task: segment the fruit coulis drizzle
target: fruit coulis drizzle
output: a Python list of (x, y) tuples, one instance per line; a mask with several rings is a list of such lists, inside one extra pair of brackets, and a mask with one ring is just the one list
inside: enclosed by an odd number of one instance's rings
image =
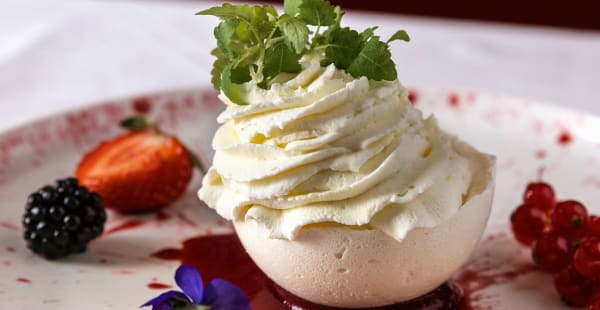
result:
[(148, 288), (153, 289), (159, 290), (172, 288), (172, 286), (167, 284), (155, 282), (150, 282), (152, 283), (148, 283), (147, 286)]
[[(313, 310), (334, 310), (339, 308), (324, 307), (302, 300), (278, 287), (263, 274), (246, 253), (236, 235), (209, 235), (192, 238), (184, 241), (181, 248), (165, 248), (150, 255), (155, 258), (165, 260), (176, 260), (195, 267), (201, 271), (204, 281), (208, 281), (214, 278), (223, 278), (241, 287), (246, 293), (253, 309), (270, 310), (308, 309)], [(385, 307), (375, 308), (379, 310), (406, 309), (434, 310), (439, 309), (463, 309), (467, 310), (490, 309), (479, 304), (490, 298), (480, 293), (485, 289), (491, 286), (506, 283), (536, 269), (531, 265), (516, 266), (505, 271), (498, 270), (498, 266), (484, 263), (466, 267), (454, 280), (444, 284), (430, 293), (411, 301)]]

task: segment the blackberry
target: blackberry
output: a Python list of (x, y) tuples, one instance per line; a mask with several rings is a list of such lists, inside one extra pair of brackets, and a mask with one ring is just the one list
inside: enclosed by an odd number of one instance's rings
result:
[(48, 259), (54, 259), (66, 256), (72, 253), (81, 253), (85, 251), (88, 242), (102, 234), (106, 220), (106, 214), (100, 196), (79, 185), (78, 180), (74, 178), (58, 179), (53, 186), (48, 185), (43, 187), (29, 196), (26, 203), (26, 210), (22, 220), (24, 231), (24, 238), (27, 242), (28, 248)]

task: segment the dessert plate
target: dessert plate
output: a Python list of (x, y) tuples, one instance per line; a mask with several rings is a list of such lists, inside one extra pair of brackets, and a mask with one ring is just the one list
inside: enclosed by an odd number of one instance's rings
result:
[[(0, 301), (14, 309), (78, 309), (133, 309), (165, 290), (174, 287), (173, 274), (183, 251), (186, 257), (199, 258), (210, 270), (210, 264), (223, 265), (233, 270), (244, 262), (226, 259), (229, 252), (219, 251), (218, 245), (202, 244), (200, 248), (193, 248), (195, 237), (216, 234), (232, 234), (232, 228), (198, 200), (195, 193), (200, 184), (200, 176), (196, 175), (184, 197), (158, 213), (125, 216), (110, 212), (103, 236), (91, 243), (87, 252), (56, 261), (47, 261), (31, 253), (22, 239), (21, 219), (27, 195), (42, 186), (72, 174), (81, 156), (100, 141), (120, 133), (118, 121), (132, 114), (145, 114), (157, 121), (165, 131), (176, 133), (207, 163), (212, 156), (210, 144), (216, 125), (216, 115), (223, 109), (213, 89), (184, 90), (112, 101), (36, 121), (0, 134)], [(521, 99), (478, 93), (412, 88), (410, 94), (415, 105), (427, 115), (434, 112), (443, 128), (461, 137), (479, 149), (497, 156), (497, 173), (495, 201), (487, 231), (471, 260), (456, 276), (456, 281), (463, 286), (470, 309), (564, 309), (551, 284), (552, 278), (532, 267), (529, 251), (516, 243), (510, 232), (508, 216), (519, 202), (526, 183), (537, 178), (542, 171), (544, 179), (554, 185), (560, 198), (575, 198), (587, 205), (591, 212), (600, 213), (600, 119), (590, 115)], [(251, 301), (255, 308), (260, 297), (258, 293)]]

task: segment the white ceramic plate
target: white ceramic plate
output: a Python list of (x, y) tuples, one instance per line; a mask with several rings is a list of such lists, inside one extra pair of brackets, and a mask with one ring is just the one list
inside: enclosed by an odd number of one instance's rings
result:
[[(195, 193), (199, 185), (199, 175), (194, 179), (186, 196), (163, 211), (168, 215), (158, 219), (155, 214), (126, 216), (110, 213), (106, 228), (110, 232), (92, 243), (86, 253), (57, 261), (47, 261), (31, 253), (22, 239), (21, 218), (25, 201), (29, 193), (56, 179), (71, 175), (81, 155), (99, 142), (118, 133), (117, 124), (119, 120), (136, 112), (144, 112), (157, 120), (166, 131), (175, 132), (208, 162), (212, 155), (210, 144), (216, 126), (215, 117), (222, 108), (212, 89), (171, 92), (104, 103), (90, 108), (40, 120), (0, 134), (0, 308), (24, 309), (133, 309), (161, 291), (148, 288), (149, 283), (173, 284), (172, 275), (179, 263), (152, 258), (148, 255), (162, 248), (176, 247), (186, 238), (213, 233), (231, 233), (231, 227), (196, 199)], [(412, 89), (415, 105), (428, 113), (434, 112), (444, 129), (457, 134), (483, 151), (498, 155), (496, 195), (492, 215), (486, 236), (460, 277), (474, 279), (470, 297), (475, 309), (563, 309), (562, 305), (551, 284), (551, 276), (532, 270), (529, 252), (514, 241), (509, 231), (508, 218), (511, 211), (519, 202), (526, 183), (537, 178), (541, 168), (545, 179), (553, 184), (561, 198), (574, 198), (584, 202), (593, 213), (600, 213), (600, 140), (600, 118), (520, 99), (465, 92)], [(137, 229), (117, 230), (128, 225)]]

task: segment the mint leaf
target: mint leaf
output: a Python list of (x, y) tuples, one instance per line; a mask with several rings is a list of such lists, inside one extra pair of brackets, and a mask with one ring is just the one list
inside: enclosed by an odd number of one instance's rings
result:
[(266, 49), (265, 53), (264, 74), (267, 81), (268, 81), (274, 78), (280, 73), (284, 72), (289, 73), (296, 73), (300, 71), (301, 67), (299, 63), (300, 55), (296, 54), (289, 46), (282, 42), (280, 42)]
[(226, 53), (222, 49), (216, 48), (211, 51), (211, 55), (216, 57), (215, 61), (213, 62), (213, 66), (211, 72), (211, 77), (212, 75), (211, 82), (215, 89), (220, 89), (221, 81), (221, 76), (224, 69), (230, 63), (230, 59)]
[(271, 21), (275, 21), (279, 15), (279, 14), (276, 8), (272, 6), (268, 5), (265, 5), (261, 7), (269, 16), (269, 18)]
[(257, 56), (258, 50), (257, 48), (247, 48), (242, 51), (242, 54), (238, 55), (232, 62), (232, 66), (239, 67), (245, 67), (252, 66), (256, 60)]
[(196, 15), (212, 15), (224, 20), (231, 19), (239, 19), (245, 21), (250, 24), (253, 16), (253, 11), (252, 6), (246, 4), (244, 5), (233, 5), (228, 3), (224, 3), (221, 7), (213, 7), (196, 13)]
[(386, 43), (390, 43), (397, 40), (401, 40), (406, 42), (410, 42), (410, 38), (408, 34), (405, 30), (399, 30), (390, 37), (390, 39), (388, 39)]
[(365, 43), (368, 39), (374, 35), (375, 30), (376, 30), (379, 28), (376, 26), (372, 27), (371, 27), (364, 30), (360, 35), (364, 42), (365, 40)]
[(254, 38), (252, 30), (250, 24), (245, 22), (242, 23), (240, 22), (236, 29), (236, 35), (239, 40), (243, 42), (252, 42), (253, 38)]
[(397, 79), (397, 74), (394, 63), (391, 58), (391, 54), (386, 43), (380, 41), (378, 36), (372, 36), (366, 43), (356, 58), (346, 70), (350, 74), (355, 77), (365, 76), (369, 79), (377, 81), (382, 80), (387, 80), (391, 81)]
[(331, 34), (341, 28), (341, 19), (343, 15), (339, 6), (334, 7), (335, 20), (334, 24), (328, 26), (326, 31), (321, 34), (317, 34), (314, 36), (310, 45), (311, 49), (320, 48), (326, 45), (331, 39)]
[(276, 20), (278, 16), (277, 11), (271, 6), (254, 6), (252, 9), (252, 17), (250, 23), (251, 27), (254, 28), (255, 33), (258, 37), (258, 41), (262, 41), (268, 37), (274, 29), (276, 25)]
[(302, 0), (284, 0), (284, 10), (285, 14), (286, 14), (293, 17), (297, 15), (299, 11), (298, 9), (301, 4), (302, 4)]
[(325, 58), (322, 60), (321, 65), (327, 65), (333, 63), (335, 64), (337, 68), (344, 69), (348, 68), (361, 51), (364, 44), (358, 32), (346, 27), (338, 29), (330, 33), (329, 38), (330, 44), (325, 50)]
[(301, 54), (305, 48), (308, 41), (309, 30), (306, 24), (301, 20), (292, 17), (284, 13), (278, 20), (277, 25), (281, 31), (285, 39), (286, 43), (294, 49), (297, 54)]
[(252, 6), (247, 4), (241, 5), (234, 5), (226, 3), (219, 7), (213, 7), (196, 13), (196, 15), (210, 15), (215, 16), (223, 20), (238, 20), (247, 24), (248, 26), (247, 30), (252, 33), (254, 42), (257, 43), (269, 35), (275, 26), (275, 21), (278, 15), (274, 7), (270, 6)]
[(243, 93), (240, 86), (232, 82), (231, 75), (232, 75), (230, 66), (226, 66), (222, 72), (221, 79), (221, 83), (220, 87), (224, 94), (234, 103), (238, 105), (247, 105), (248, 103), (244, 98)]
[(337, 16), (334, 7), (326, 0), (302, 0), (302, 2), (299, 6), (298, 9), (300, 17), (305, 20), (307, 24), (318, 26), (327, 26), (336, 24)]
[(238, 84), (242, 84), (247, 82), (251, 80), (252, 79), (250, 73), (249, 67), (245, 67), (241, 67), (232, 68), (231, 70), (230, 79), (232, 83)]
[(225, 20), (218, 25), (214, 30), (214, 35), (217, 40), (217, 45), (219, 49), (225, 53), (227, 53), (230, 57), (233, 56), (233, 51), (230, 47), (234, 35), (235, 35), (237, 27), (239, 24), (239, 20)]
[(228, 68), (229, 71), (228, 76), (229, 82), (233, 83), (240, 84), (250, 81), (251, 77), (249, 73), (249, 68), (242, 66), (232, 69), (230, 59), (226, 53), (218, 48), (216, 48), (210, 54), (216, 57), (216, 59), (213, 64), (211, 72), (212, 77), (211, 81), (215, 89), (221, 89), (221, 83), (224, 70)]
[(332, 26), (336, 27), (337, 28), (341, 28), (341, 20), (344, 14), (341, 10), (340, 6), (335, 6), (334, 8), (335, 20), (334, 24)]

